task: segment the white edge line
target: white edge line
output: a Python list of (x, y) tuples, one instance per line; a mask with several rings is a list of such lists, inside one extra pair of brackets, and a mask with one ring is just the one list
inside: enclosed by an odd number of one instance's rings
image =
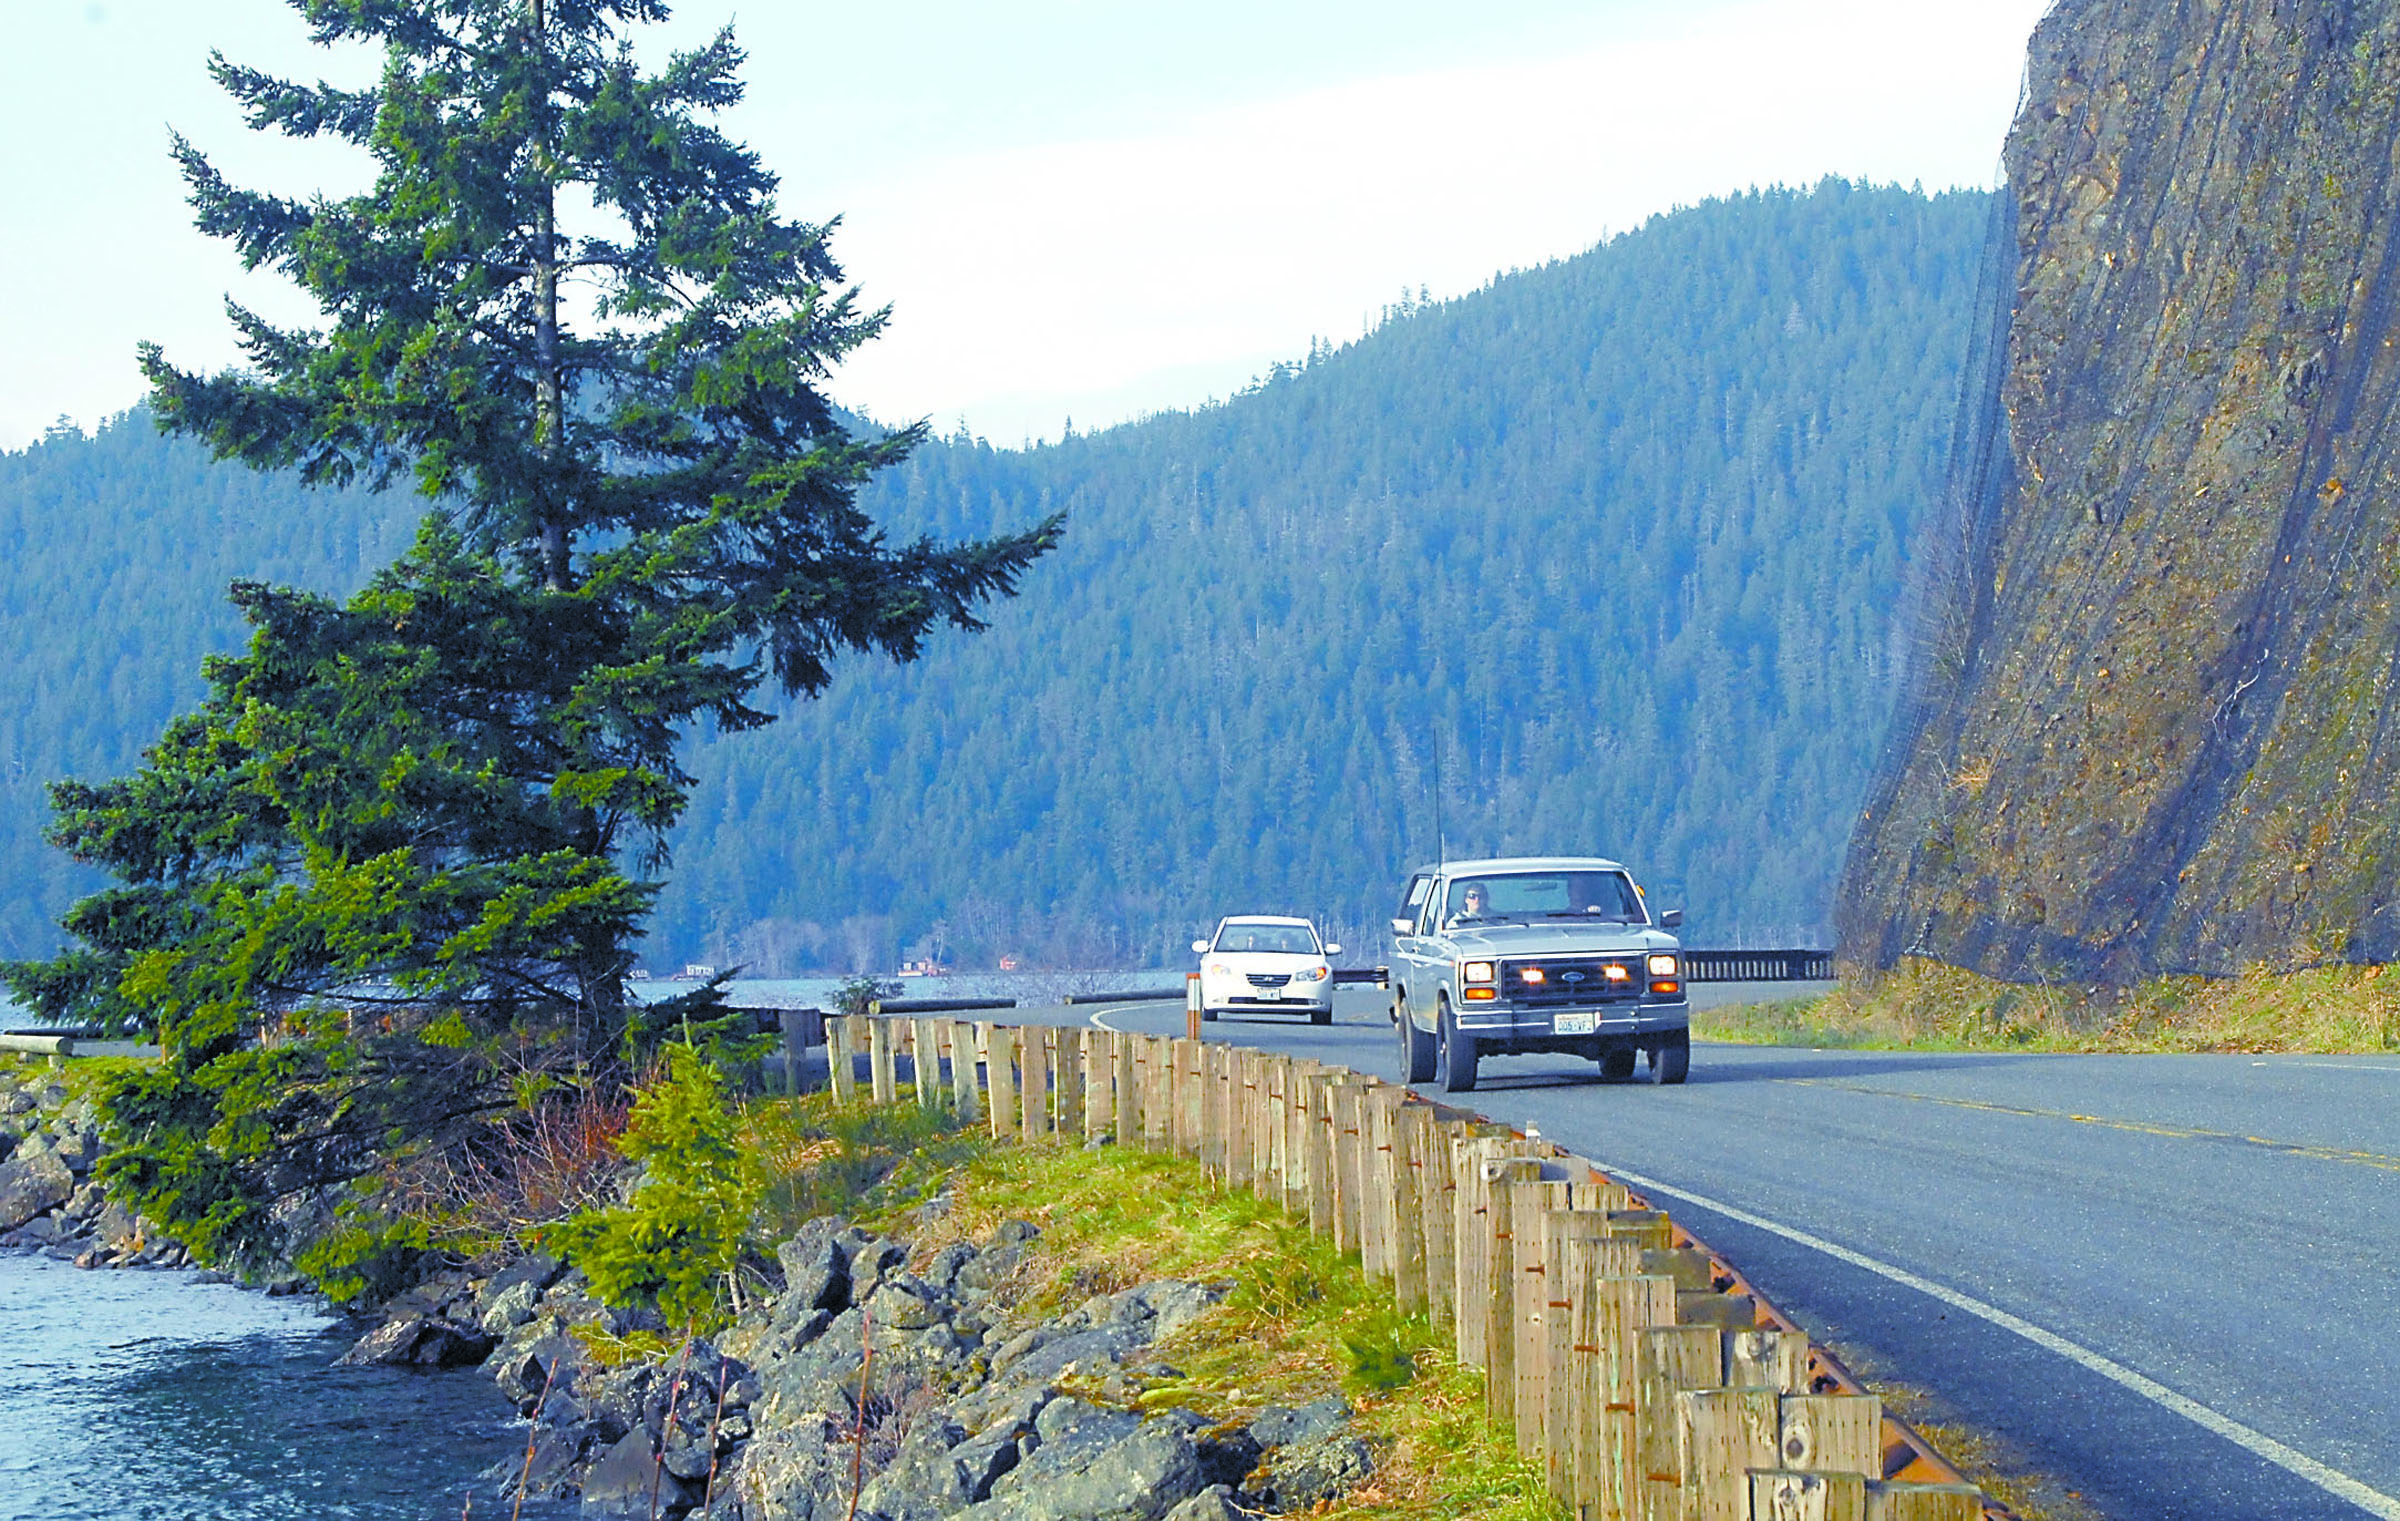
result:
[(1919, 1292), (2019, 1336), (2141, 1396), (2385, 1521), (2400, 1521), (2400, 1501), (2110, 1359), (1995, 1306), (1811, 1234), (1774, 1222), (1729, 1204), (1626, 1171), (1601, 1164), (1607, 1175), (1646, 1190), (1675, 1198), (1806, 1247)]

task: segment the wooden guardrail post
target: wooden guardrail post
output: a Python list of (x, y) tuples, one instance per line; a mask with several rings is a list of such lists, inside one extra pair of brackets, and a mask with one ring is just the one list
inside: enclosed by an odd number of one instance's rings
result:
[(1232, 1049), (1223, 1044), (1202, 1042), (1196, 1052), (1197, 1064), (1196, 1077), (1199, 1105), (1198, 1145), (1197, 1155), (1203, 1166), (1222, 1183), (1227, 1175), (1227, 1150), (1228, 1134), (1225, 1122), (1223, 1069)]
[(1086, 1123), (1085, 1110), (1087, 1101), (1083, 1085), (1084, 1069), (1080, 1029), (1062, 1026), (1052, 1029), (1050, 1036), (1054, 1052), (1053, 1069), (1055, 1085), (1055, 1130), (1061, 1137), (1070, 1139), (1083, 1135)]
[(940, 1102), (943, 1090), (941, 1067), (940, 1045), (931, 1017), (916, 1017), (911, 1021), (912, 1065), (916, 1099), (920, 1107), (931, 1108)]
[(830, 1087), (838, 1104), (847, 1105), (855, 1100), (855, 1080), (849, 1022), (844, 1016), (832, 1016), (825, 1021), (825, 1030)]
[(1453, 1135), (1464, 1130), (1463, 1122), (1441, 1122), (1430, 1106), (1416, 1105), (1402, 1111), (1415, 1133), (1415, 1162), (1419, 1171), (1420, 1237), (1429, 1320), (1437, 1331), (1456, 1331), (1456, 1188), (1452, 1173)]
[[(1535, 1158), (1511, 1157), (1484, 1163), (1485, 1197), (1482, 1280), (1484, 1348), (1481, 1361), (1486, 1373), (1488, 1414), (1499, 1425), (1514, 1428), (1518, 1392), (1518, 1281), (1520, 1274), (1516, 1236), (1518, 1194), (1514, 1184), (1540, 1182), (1540, 1162)], [(1538, 1230), (1537, 1220), (1528, 1218), (1527, 1225)]]
[(1172, 1152), (1175, 1133), (1173, 1064), (1176, 1044), (1169, 1037), (1143, 1037), (1146, 1070), (1143, 1078), (1144, 1100), (1144, 1144), (1146, 1149), (1159, 1152)]
[(1522, 1455), (1539, 1460), (1547, 1434), (1548, 1383), (1552, 1321), (1564, 1321), (1564, 1305), (1556, 1313), (1549, 1308), (1552, 1298), (1549, 1253), (1552, 1214), (1566, 1210), (1570, 1185), (1563, 1179), (1541, 1178), (1510, 1184), (1513, 1262), (1512, 1286), (1513, 1360), (1517, 1383), (1512, 1406), (1518, 1450)]
[(1423, 1105), (1411, 1103), (1404, 1088), (1377, 1089), (1373, 1138), (1380, 1158), (1379, 1170), (1386, 1182), (1373, 1202), (1382, 1210), (1382, 1229), (1396, 1302), (1403, 1313), (1424, 1313), (1428, 1307), (1422, 1207), (1423, 1168), (1419, 1153), (1419, 1117), (1426, 1112)]
[(1364, 1224), (1360, 1110), (1364, 1086), (1347, 1074), (1328, 1088), (1327, 1118), (1335, 1200), (1333, 1237), (1337, 1251), (1360, 1254), (1362, 1269), (1372, 1272), (1362, 1232)]
[(1018, 1099), (1015, 1067), (1017, 1038), (1021, 1032), (1013, 1027), (986, 1024), (979, 1026), (988, 1041), (987, 1082), (992, 1133), (995, 1138), (1004, 1139), (1018, 1135), (1021, 1127), (1021, 1111)]
[(1777, 1393), (1764, 1389), (1699, 1388), (1680, 1391), (1672, 1395), (1679, 1467), (1676, 1487), (1681, 1521), (1750, 1521), (1750, 1471), (1777, 1467), (1779, 1413)]
[(1138, 1147), (1141, 1141), (1141, 1091), (1138, 1079), (1140, 1069), (1138, 1040), (1134, 1036), (1119, 1032), (1109, 1032), (1114, 1078), (1113, 1088), (1115, 1100), (1115, 1136), (1117, 1144), (1126, 1148)]
[(880, 1105), (896, 1101), (896, 1084), (892, 1019), (872, 1016), (868, 1021), (868, 1043), (872, 1101)]
[(1642, 1338), (1649, 1328), (1673, 1324), (1673, 1281), (1660, 1276), (1602, 1278), (1591, 1298), (1595, 1386), (1605, 1423), (1597, 1453), (1599, 1469), (1589, 1490), (1596, 1499), (1595, 1515), (1606, 1521), (1637, 1521), (1646, 1516), (1646, 1483), (1649, 1472), (1667, 1473), (1674, 1465), (1671, 1421), (1663, 1456), (1655, 1468), (1644, 1468), (1642, 1412)]
[[(1641, 1481), (1642, 1521), (1680, 1521), (1694, 1505), (1712, 1502), (1699, 1491), (1692, 1459), (1694, 1438), (1681, 1402), (1686, 1393), (1719, 1391), (1722, 1383), (1722, 1339), (1716, 1328), (1660, 1324), (1639, 1331), (1635, 1337), (1638, 1379), (1635, 1401), (1638, 1470)], [(1743, 1439), (1743, 1410), (1738, 1407), (1704, 1409), (1699, 1443), (1715, 1460), (1734, 1450), (1727, 1444)], [(1747, 1414), (1752, 1426), (1747, 1439), (1763, 1445), (1764, 1456), (1746, 1466), (1774, 1466), (1775, 1421), (1770, 1402), (1761, 1432), (1756, 1410)]]
[(1313, 1059), (1293, 1059), (1284, 1079), (1285, 1102), (1282, 1118), (1284, 1129), (1284, 1163), (1282, 1174), (1285, 1207), (1296, 1216), (1309, 1218), (1312, 1230), (1326, 1229), (1325, 1217), (1318, 1216), (1312, 1180), (1314, 1163), (1314, 1095), (1321, 1064)]
[(1025, 1026), (1018, 1031), (1018, 1095), (1020, 1111), (1020, 1132), (1024, 1140), (1031, 1142), (1047, 1134), (1049, 1129), (1049, 1064), (1045, 1027)]
[(1227, 1189), (1250, 1190), (1256, 1170), (1255, 1148), (1259, 1132), (1254, 1119), (1252, 1102), (1257, 1052), (1250, 1047), (1225, 1047), (1225, 1178)]
[(982, 1111), (978, 1101), (980, 1086), (980, 1065), (971, 1022), (945, 1018), (943, 1022), (943, 1038), (949, 1052), (951, 1067), (950, 1079), (956, 1117), (961, 1125), (974, 1125), (980, 1121)]

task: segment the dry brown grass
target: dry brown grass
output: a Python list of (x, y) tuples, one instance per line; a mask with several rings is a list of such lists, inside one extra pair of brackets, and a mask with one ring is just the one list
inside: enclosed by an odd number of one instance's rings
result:
[(2004, 983), (1939, 963), (1911, 959), (1887, 973), (1845, 968), (1842, 983), (1821, 998), (1723, 1007), (1695, 1012), (1696, 1032), (1707, 1038), (1811, 1046), (2078, 1052), (2373, 1053), (2400, 1051), (2400, 977), (2382, 967), (2332, 966), (2295, 971), (2253, 969), (2231, 978), (2161, 977), (2130, 987)]

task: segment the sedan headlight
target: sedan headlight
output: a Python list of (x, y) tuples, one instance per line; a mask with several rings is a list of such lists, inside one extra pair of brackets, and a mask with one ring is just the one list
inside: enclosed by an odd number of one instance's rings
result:
[(1207, 972), (1213, 976), (1224, 976), (1231, 975), (1233, 969), (1227, 963), (1209, 963), (1206, 968)]
[(1494, 979), (1494, 963), (1487, 961), (1469, 961), (1462, 964), (1462, 980), (1467, 983), (1491, 983)]
[(1298, 982), (1313, 982), (1325, 979), (1329, 974), (1329, 968), (1323, 965), (1300, 968), (1293, 973), (1293, 981)]
[(1647, 959), (1647, 970), (1650, 975), (1656, 977), (1675, 977), (1678, 971), (1678, 958), (1673, 954), (1662, 953), (1649, 955)]

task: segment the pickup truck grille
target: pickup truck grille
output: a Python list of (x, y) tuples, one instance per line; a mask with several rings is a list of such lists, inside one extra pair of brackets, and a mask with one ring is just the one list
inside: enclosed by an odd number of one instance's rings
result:
[[(1638, 1000), (1642, 990), (1642, 963), (1639, 954), (1615, 956), (1557, 956), (1502, 961), (1499, 971), (1500, 998), (1525, 1006), (1574, 1005)], [(1620, 967), (1622, 975), (1613, 978), (1607, 973), (1610, 966)], [(1528, 979), (1528, 972), (1539, 972), (1539, 979)]]

